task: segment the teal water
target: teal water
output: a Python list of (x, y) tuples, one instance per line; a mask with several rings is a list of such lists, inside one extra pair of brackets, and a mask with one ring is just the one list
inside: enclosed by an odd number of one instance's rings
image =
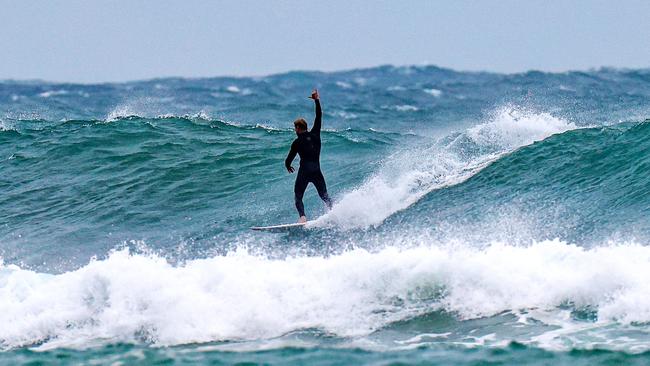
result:
[[(334, 73), (300, 72), (257, 78), (165, 79), (114, 84), (87, 85), (7, 81), (0, 83), (0, 339), (0, 363), (201, 364), (263, 363), (268, 364), (646, 364), (650, 347), (650, 247), (650, 175), (650, 72), (643, 70), (513, 74), (464, 73), (433, 67), (385, 67)], [(305, 231), (279, 235), (249, 231), (250, 226), (291, 222), (297, 219), (293, 203), (293, 176), (284, 171), (283, 160), (295, 135), (290, 126), (297, 116), (313, 119), (313, 104), (306, 97), (313, 86), (321, 90), (324, 113), (322, 165), (335, 206), (327, 213), (311, 187), (305, 197), (306, 210), (315, 223)]]

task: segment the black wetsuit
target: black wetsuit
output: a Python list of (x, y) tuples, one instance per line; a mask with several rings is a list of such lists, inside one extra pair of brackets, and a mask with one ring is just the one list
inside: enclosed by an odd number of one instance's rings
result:
[(315, 101), (316, 113), (314, 124), (311, 130), (300, 133), (291, 145), (291, 149), (285, 161), (285, 166), (288, 170), (297, 153), (300, 157), (300, 165), (294, 186), (295, 204), (300, 216), (305, 216), (304, 207), (302, 200), (306, 187), (310, 182), (314, 184), (320, 197), (330, 209), (332, 204), (327, 192), (325, 180), (321, 171), (319, 161), (321, 146), (320, 134), (322, 114), (320, 102), (317, 98)]

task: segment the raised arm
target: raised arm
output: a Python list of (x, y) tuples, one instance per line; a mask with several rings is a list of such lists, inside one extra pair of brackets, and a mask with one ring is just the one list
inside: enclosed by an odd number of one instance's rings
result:
[(320, 135), (321, 128), (322, 122), (322, 112), (320, 103), (319, 94), (317, 89), (314, 89), (310, 98), (314, 99), (315, 105), (315, 114), (316, 114), (313, 126), (311, 130), (311, 131), (316, 133)]

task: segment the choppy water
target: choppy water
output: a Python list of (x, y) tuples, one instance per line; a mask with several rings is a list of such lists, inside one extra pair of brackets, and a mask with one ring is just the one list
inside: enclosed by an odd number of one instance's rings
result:
[[(299, 72), (258, 78), (165, 79), (117, 84), (88, 85), (3, 81), (0, 91), (0, 362), (60, 364), (79, 362), (167, 363), (372, 364), (411, 363), (474, 364), (478, 362), (548, 364), (646, 364), (650, 347), (650, 129), (650, 70), (515, 74), (463, 73), (432, 67), (381, 67), (337, 73)], [(312, 187), (306, 193), (307, 214), (316, 221), (308, 230), (286, 234), (251, 233), (249, 226), (296, 221), (293, 203), (293, 178), (282, 166), (293, 137), (292, 122), (298, 115), (313, 119), (313, 105), (307, 97), (312, 87), (320, 88), (324, 112), (322, 165), (335, 206), (327, 214)]]

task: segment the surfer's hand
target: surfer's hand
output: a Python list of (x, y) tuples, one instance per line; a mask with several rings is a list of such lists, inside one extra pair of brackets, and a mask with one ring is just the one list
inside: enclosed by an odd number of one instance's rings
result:
[(288, 166), (287, 169), (287, 170), (289, 173), (293, 173), (294, 172), (294, 168), (292, 166)]
[(317, 89), (314, 89), (311, 94), (310, 98), (315, 100), (319, 100), (319, 94)]

